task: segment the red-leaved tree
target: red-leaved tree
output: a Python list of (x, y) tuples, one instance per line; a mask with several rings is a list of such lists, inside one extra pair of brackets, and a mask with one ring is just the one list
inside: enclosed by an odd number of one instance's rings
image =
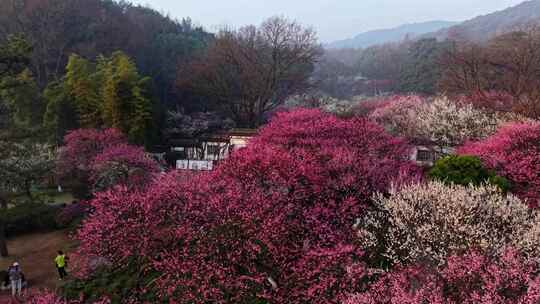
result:
[(275, 303), (339, 303), (346, 294), (357, 289), (365, 271), (361, 261), (363, 251), (356, 244), (353, 226), (375, 192), (385, 192), (401, 183), (415, 181), (421, 178), (419, 169), (408, 161), (409, 147), (405, 142), (389, 135), (380, 127), (368, 121), (359, 119), (343, 120), (316, 110), (298, 110), (278, 114), (245, 149), (239, 151), (212, 172), (191, 176), (173, 172), (158, 178), (143, 193), (122, 188), (100, 194), (91, 202), (95, 211), (86, 221), (78, 235), (81, 245), (79, 254), (103, 258), (115, 269), (129, 265), (158, 276), (151, 286), (143, 286), (132, 292), (133, 297), (151, 292), (176, 303), (253, 303), (262, 299)]
[(95, 157), (91, 165), (90, 174), (90, 181), (93, 185), (94, 191), (103, 191), (113, 186), (122, 184), (131, 188), (136, 187), (141, 187), (147, 184), (159, 171), (159, 167), (156, 161), (146, 154), (144, 148), (126, 144), (120, 144), (114, 146), (108, 147)]
[(61, 147), (57, 163), (57, 170), (61, 181), (65, 181), (75, 188), (80, 188), (82, 193), (75, 193), (83, 197), (88, 195), (90, 191), (102, 191), (119, 184), (127, 185), (131, 187), (142, 186), (149, 182), (155, 173), (159, 171), (159, 165), (145, 153), (143, 148), (129, 145), (125, 136), (119, 131), (115, 129), (98, 130), (94, 129), (78, 129), (67, 134), (64, 140), (65, 145)]
[(477, 91), (466, 95), (459, 96), (458, 102), (462, 104), (471, 104), (476, 108), (484, 111), (493, 112), (515, 112), (519, 113), (519, 111), (516, 107), (517, 102), (514, 97), (508, 94), (503, 92), (491, 91)]
[(95, 157), (102, 152), (105, 148), (120, 144), (126, 143), (127, 139), (121, 132), (115, 129), (107, 129), (103, 130), (91, 129), (78, 129), (68, 133), (64, 139), (64, 145), (61, 149), (58, 158), (57, 168), (60, 175), (67, 178), (77, 174), (81, 171), (88, 172)]
[[(51, 292), (48, 291), (44, 291), (34, 295), (31, 295), (27, 301), (27, 303), (32, 304), (83, 304), (83, 302), (79, 300), (68, 300), (61, 297)], [(93, 304), (111, 304), (111, 301), (105, 297), (101, 299), (91, 303)]]
[(482, 141), (478, 142), (469, 143), (458, 150), (460, 154), (474, 155), (479, 157), (490, 169), (496, 170), (498, 174), (505, 177), (511, 181), (512, 185), (512, 191), (523, 199), (527, 199), (530, 207), (538, 207), (540, 200), (540, 123), (531, 123), (529, 124), (515, 124), (509, 125), (501, 129), (494, 135)]
[(382, 276), (370, 286), (367, 292), (354, 295), (344, 302), (344, 304), (375, 304), (408, 303), (452, 304), (456, 303), (469, 304), (481, 303), (486, 304), (535, 304), (540, 302), (540, 277), (537, 270), (539, 266), (528, 262), (515, 251), (509, 250), (498, 257), (489, 257), (473, 252), (460, 256), (449, 257), (445, 266), (435, 269), (423, 266), (413, 266), (394, 270)]
[(95, 157), (102, 152), (105, 148), (124, 143), (127, 143), (127, 138), (119, 131), (115, 129), (107, 129), (103, 130), (91, 129), (78, 129), (68, 133), (64, 138), (64, 145), (60, 148), (56, 167), (58, 176), (61, 183), (66, 183), (73, 188), (74, 195), (80, 198), (86, 198), (89, 194), (91, 188), (89, 178), (92, 164)]

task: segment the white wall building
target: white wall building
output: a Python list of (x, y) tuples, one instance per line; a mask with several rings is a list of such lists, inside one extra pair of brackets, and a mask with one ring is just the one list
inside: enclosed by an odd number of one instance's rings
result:
[(180, 155), (176, 162), (176, 168), (180, 170), (195, 170), (197, 171), (212, 170), (217, 162), (228, 158), (233, 152), (246, 146), (251, 138), (256, 134), (256, 130), (246, 129), (234, 129), (226, 133), (206, 136), (196, 139), (181, 139), (172, 141), (171, 151)]

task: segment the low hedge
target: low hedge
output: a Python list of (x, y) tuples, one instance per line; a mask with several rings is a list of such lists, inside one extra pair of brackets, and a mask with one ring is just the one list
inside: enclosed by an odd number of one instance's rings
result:
[(68, 205), (63, 208), (57, 213), (56, 220), (58, 227), (68, 227), (74, 231), (80, 224), (82, 220), (90, 211), (90, 205), (86, 202), (75, 202), (69, 205)]
[(476, 186), (487, 183), (500, 187), (501, 191), (506, 192), (510, 190), (511, 186), (508, 180), (503, 177), (499, 176), (493, 171), (486, 168), (482, 163), (480, 159), (474, 156), (452, 155), (438, 160), (429, 172), (429, 176), (433, 179), (440, 180), (445, 183), (462, 185), (466, 186), (471, 184)]
[(142, 303), (170, 303), (166, 300), (160, 301), (156, 295), (156, 292), (152, 290), (153, 287), (152, 282), (160, 275), (152, 271), (141, 273), (138, 267), (135, 267), (133, 263), (128, 262), (124, 268), (114, 270), (103, 267), (94, 272), (92, 276), (84, 280), (77, 279), (67, 282), (62, 288), (62, 294), (68, 299), (81, 299), (89, 303), (97, 300), (106, 295), (110, 300), (112, 304), (120, 304), (124, 300), (129, 299), (133, 292), (142, 288), (147, 289), (144, 298), (136, 299)]
[(57, 215), (64, 206), (55, 206), (42, 203), (22, 203), (0, 212), (0, 220), (4, 223), (6, 236), (9, 237), (39, 231), (48, 231), (63, 228), (59, 226), (56, 220)]

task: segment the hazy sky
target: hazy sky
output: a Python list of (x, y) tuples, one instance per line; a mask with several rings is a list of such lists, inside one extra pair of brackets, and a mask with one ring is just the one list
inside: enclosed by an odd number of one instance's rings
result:
[(190, 17), (197, 23), (204, 26), (208, 31), (213, 31), (224, 25), (240, 26), (247, 24), (258, 24), (268, 17), (276, 15), (283, 15), (296, 20), (304, 24), (314, 26), (323, 42), (349, 38), (359, 33), (370, 30), (397, 26), (401, 24), (434, 20), (442, 20), (459, 21), (506, 8), (524, 1), (525, 0), (132, 0), (136, 3), (144, 4), (177, 18)]

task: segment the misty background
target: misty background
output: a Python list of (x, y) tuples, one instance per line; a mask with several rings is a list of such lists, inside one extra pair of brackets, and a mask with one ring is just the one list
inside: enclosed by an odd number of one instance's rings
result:
[(321, 41), (325, 43), (352, 37), (361, 32), (395, 27), (404, 24), (430, 21), (434, 20), (461, 21), (507, 8), (520, 3), (520, 0), (400, 0), (270, 0), (184, 0), (180, 1), (168, 0), (136, 0), (135, 3), (148, 5), (175, 18), (189, 17), (210, 31), (214, 31), (224, 25), (238, 27), (248, 24), (259, 24), (266, 18), (273, 15), (282, 15), (295, 19), (303, 24), (314, 26), (318, 33)]

